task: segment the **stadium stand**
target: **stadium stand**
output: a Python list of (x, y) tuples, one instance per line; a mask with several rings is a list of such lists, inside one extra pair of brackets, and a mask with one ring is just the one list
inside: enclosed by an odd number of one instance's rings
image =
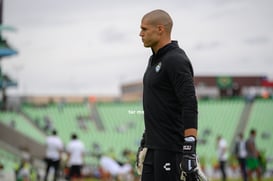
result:
[[(143, 115), (143, 111), (141, 102), (98, 102), (91, 105), (84, 103), (67, 103), (61, 106), (58, 104), (50, 104), (46, 106), (23, 105), (20, 113), (6, 111), (1, 114), (0, 121), (10, 126), (11, 120), (15, 120), (19, 131), (28, 136), (36, 139), (44, 145), (45, 135), (49, 133), (45, 128), (46, 124), (45, 118), (52, 122), (52, 129), (57, 129), (60, 136), (66, 145), (70, 139), (71, 133), (76, 133), (85, 144), (88, 152), (85, 160), (87, 164), (94, 166), (98, 164), (97, 158), (92, 156), (98, 147), (100, 153), (111, 155), (119, 161), (123, 161), (124, 157), (122, 155), (123, 151), (127, 149), (132, 151), (136, 151), (142, 134), (144, 129)], [(202, 163), (206, 166), (213, 166), (217, 163), (216, 142), (216, 137), (221, 134), (227, 141), (230, 148), (238, 131), (238, 127), (242, 127), (241, 131), (245, 133), (245, 137), (251, 128), (257, 129), (258, 135), (257, 140), (258, 146), (268, 159), (272, 158), (272, 135), (273, 121), (272, 123), (273, 113), (272, 109), (273, 105), (273, 100), (256, 99), (251, 106), (242, 98), (229, 98), (224, 99), (200, 99), (198, 104), (199, 108), (199, 127), (198, 154)], [(272, 169), (272, 163), (269, 163), (267, 168)], [(241, 126), (243, 120), (245, 125)], [(246, 112), (246, 106), (249, 111)]]
[[(84, 104), (66, 104), (60, 112), (59, 106), (54, 104), (46, 107), (33, 107), (25, 106), (22, 110), (34, 120), (39, 120), (39, 124), (44, 126), (43, 118), (47, 115), (52, 121), (54, 126), (60, 133), (61, 138), (67, 143), (72, 132), (76, 132), (92, 153), (92, 145), (98, 143), (102, 152), (107, 153), (114, 149), (114, 153), (118, 159), (122, 159), (122, 151), (126, 149), (130, 149), (134, 150), (138, 146), (139, 140), (144, 130), (142, 106), (140, 102), (127, 103), (119, 102), (110, 102), (106, 103), (97, 103), (95, 107), (101, 119), (104, 130), (99, 130), (95, 125), (91, 115), (92, 111)], [(245, 104), (243, 99), (227, 99), (225, 100), (203, 100), (199, 101), (199, 127), (201, 135), (200, 138), (201, 139), (198, 151), (200, 156), (202, 157), (206, 156), (207, 162), (212, 162), (216, 158), (215, 145), (215, 140), (217, 135), (220, 134), (230, 143), (232, 139), (243, 109)], [(86, 121), (87, 130), (80, 130), (76, 120), (79, 115), (91, 118)]]
[(0, 149), (0, 163), (4, 165), (4, 171), (7, 172), (13, 172), (15, 168), (15, 166), (18, 162), (19, 164), (20, 159), (19, 157), (1, 148)]
[[(27, 115), (28, 115), (33, 122), (38, 126), (40, 130), (43, 130), (47, 135), (51, 129), (57, 129), (59, 132), (60, 136), (66, 144), (68, 142), (70, 138), (70, 134), (74, 132), (78, 133), (79, 132), (79, 126), (77, 123), (77, 117), (82, 115), (87, 116), (89, 115), (90, 110), (83, 105), (75, 104), (68, 104), (64, 106), (61, 109), (58, 105), (52, 104), (45, 107), (25, 106), (22, 107), (22, 111)], [(51, 125), (48, 129), (46, 125), (48, 119), (50, 123)]]
[(102, 120), (105, 127), (105, 131), (107, 132), (108, 136), (106, 139), (106, 144), (103, 143), (104, 151), (108, 152), (107, 149), (112, 148), (117, 152), (115, 153), (120, 153), (126, 149), (130, 149), (135, 152), (139, 144), (139, 140), (142, 134), (144, 129), (143, 120), (143, 112), (142, 105), (138, 102), (134, 103), (104, 103), (98, 104), (98, 110), (100, 114)]
[(211, 99), (207, 100), (199, 100), (199, 133), (198, 152), (199, 156), (206, 159), (206, 163), (215, 164), (217, 156), (216, 149), (216, 137), (221, 134), (227, 141), (230, 146), (231, 141), (235, 132), (235, 129), (240, 119), (241, 114), (244, 107), (244, 99), (232, 99), (220, 100)]
[(20, 113), (8, 111), (4, 111), (6, 112), (1, 112), (1, 114), (0, 121), (5, 124), (17, 130), (17, 131), (22, 133), (33, 139), (34, 139), (40, 143), (43, 144), (45, 140), (45, 135), (39, 130), (28, 120), (22, 115)]
[[(57, 105), (54, 104), (44, 107), (23, 106), (22, 111), (32, 119), (41, 129), (47, 133), (44, 129), (45, 125), (44, 118), (47, 117), (52, 121), (53, 128), (58, 130), (60, 136), (66, 145), (70, 138), (71, 133), (77, 133), (79, 137), (85, 144), (89, 153), (92, 153), (93, 145), (98, 144), (102, 153), (107, 154), (111, 154), (108, 152), (115, 151), (113, 153), (118, 160), (123, 160), (122, 153), (125, 149), (134, 149), (131, 151), (136, 151), (137, 146), (144, 127), (143, 122), (143, 116), (142, 105), (138, 102), (134, 103), (98, 103), (95, 107), (91, 108), (85, 104), (66, 104), (62, 107), (62, 111)], [(95, 122), (99, 120), (95, 120), (91, 114), (95, 112), (90, 109), (96, 109), (102, 122), (104, 129), (102, 130), (96, 126)], [(80, 128), (79, 118), (81, 115), (84, 119), (84, 128)], [(89, 157), (87, 162), (94, 164), (98, 161), (94, 158)]]

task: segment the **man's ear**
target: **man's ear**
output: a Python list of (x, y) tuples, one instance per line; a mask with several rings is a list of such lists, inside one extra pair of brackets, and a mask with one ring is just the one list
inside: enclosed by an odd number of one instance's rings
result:
[(161, 34), (165, 31), (165, 27), (162, 25), (157, 25), (158, 32)]

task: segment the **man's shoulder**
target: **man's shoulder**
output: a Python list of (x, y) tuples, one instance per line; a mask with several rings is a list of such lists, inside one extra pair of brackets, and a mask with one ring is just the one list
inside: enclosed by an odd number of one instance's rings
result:
[(175, 70), (183, 70), (187, 71), (187, 72), (191, 70), (191, 63), (189, 59), (183, 50), (179, 48), (175, 48), (171, 50), (164, 56), (164, 57), (162, 61), (162, 65), (163, 63), (165, 68), (172, 71)]
[(48, 140), (54, 142), (62, 142), (60, 138), (57, 136), (50, 136), (52, 137), (48, 137)]
[(77, 147), (84, 147), (84, 143), (83, 142), (79, 140), (74, 140), (76, 141), (71, 141), (68, 145), (74, 146)]
[(189, 62), (189, 59), (186, 54), (181, 48), (177, 47), (172, 49), (167, 53), (165, 55), (163, 58), (164, 61), (165, 59), (165, 62), (169, 64), (178, 63), (185, 63)]

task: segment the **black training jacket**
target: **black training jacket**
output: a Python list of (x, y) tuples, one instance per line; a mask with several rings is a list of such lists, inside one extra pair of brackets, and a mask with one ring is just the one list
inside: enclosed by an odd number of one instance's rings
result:
[(183, 137), (184, 129), (191, 128), (197, 128), (197, 103), (193, 79), (193, 68), (188, 58), (183, 50), (178, 45), (177, 41), (173, 41), (169, 44), (168, 44), (162, 48), (155, 54), (151, 55), (143, 80), (143, 103), (145, 126), (145, 132), (144, 136), (145, 146), (152, 149), (161, 149), (173, 151), (182, 151)]

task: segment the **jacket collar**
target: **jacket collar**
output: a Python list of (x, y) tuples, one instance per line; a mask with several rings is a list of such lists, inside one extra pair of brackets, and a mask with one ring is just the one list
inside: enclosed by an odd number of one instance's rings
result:
[(160, 57), (165, 54), (168, 50), (178, 47), (178, 42), (173, 40), (174, 41), (170, 41), (172, 42), (167, 44), (166, 45), (161, 48), (160, 48), (156, 54), (153, 52), (153, 56)]

